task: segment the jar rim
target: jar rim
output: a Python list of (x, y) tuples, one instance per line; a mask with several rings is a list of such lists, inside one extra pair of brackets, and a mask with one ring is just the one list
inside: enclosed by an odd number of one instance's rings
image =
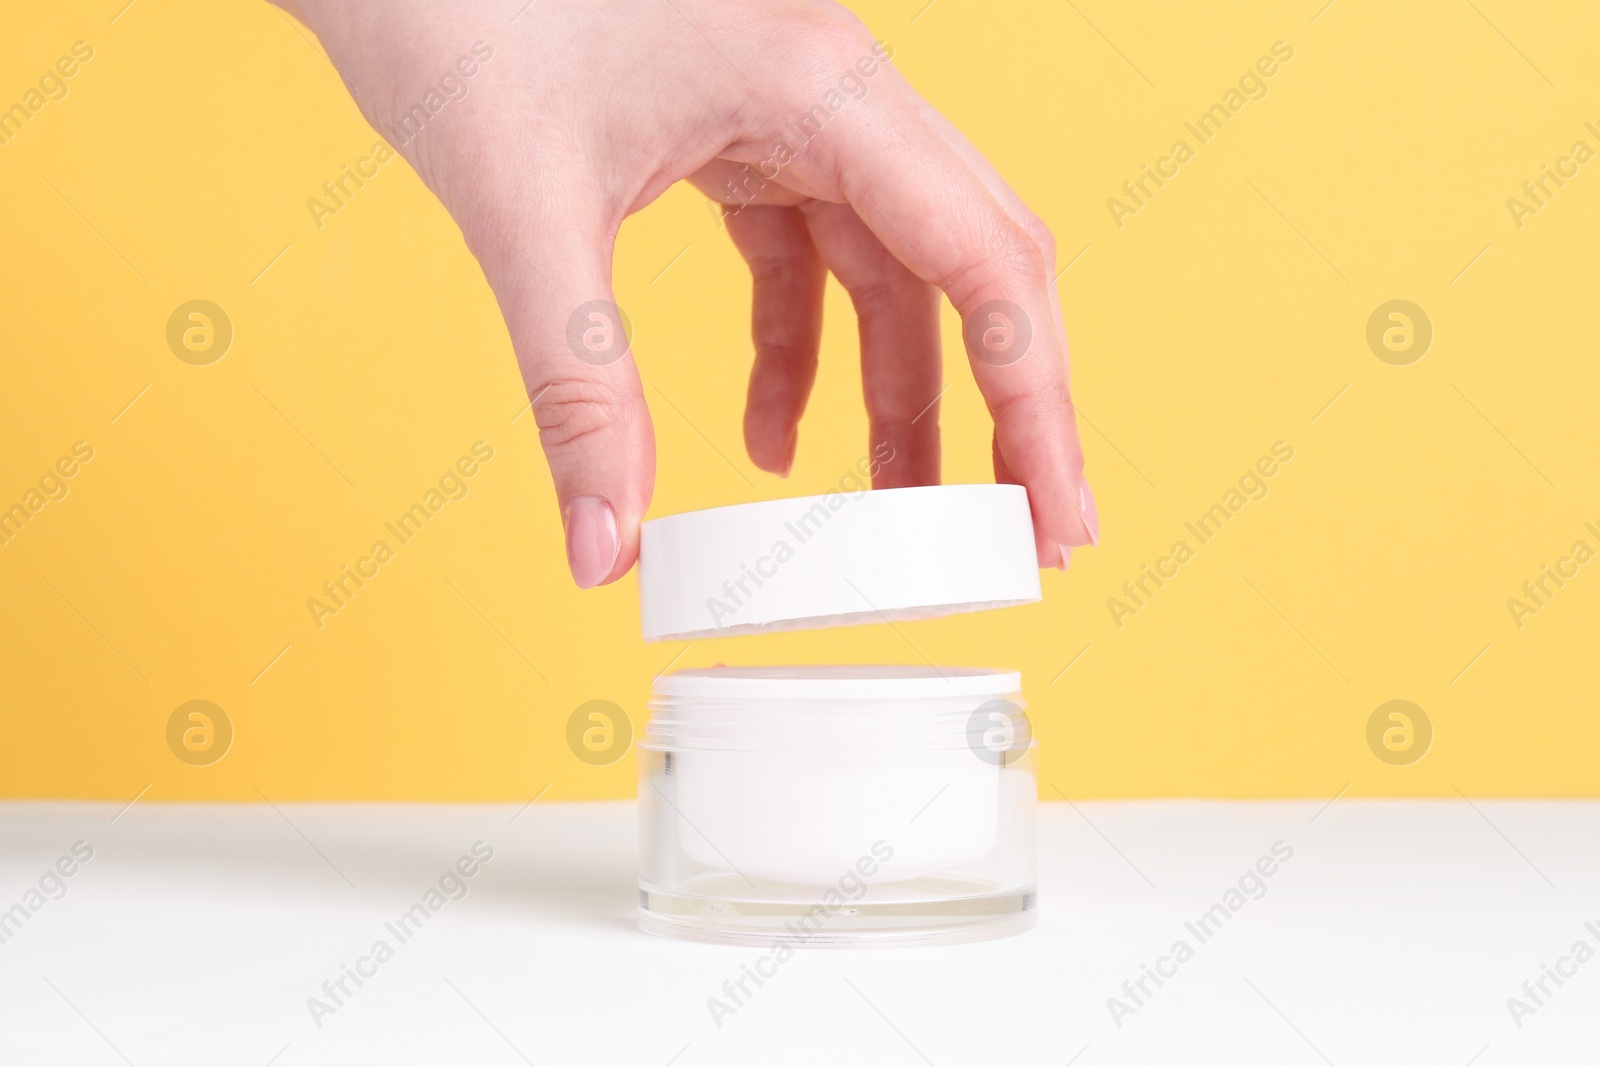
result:
[(693, 699), (796, 699), (800, 700), (915, 699), (950, 697), (1005, 697), (1022, 690), (1020, 673), (1014, 670), (938, 667), (927, 665), (820, 665), (812, 666), (785, 666), (689, 668), (658, 677), (652, 689), (657, 697)]

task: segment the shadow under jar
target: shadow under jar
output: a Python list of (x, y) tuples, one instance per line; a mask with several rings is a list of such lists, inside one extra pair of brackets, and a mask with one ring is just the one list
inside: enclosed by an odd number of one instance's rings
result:
[(653, 715), (640, 744), (640, 926), (651, 933), (719, 943), (830, 946), (901, 943), (954, 943), (1006, 936), (1032, 927), (1035, 920), (1035, 776), (1032, 740), (1015, 671), (960, 668), (849, 666), (697, 669), (661, 676), (654, 685)]

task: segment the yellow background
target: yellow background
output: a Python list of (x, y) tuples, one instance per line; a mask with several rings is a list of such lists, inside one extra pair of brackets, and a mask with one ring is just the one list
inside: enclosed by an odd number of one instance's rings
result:
[[(1103, 546), (1046, 575), (1042, 605), (905, 625), (649, 646), (639, 638), (635, 581), (580, 593), (567, 576), (553, 494), (495, 302), (448, 217), (399, 160), (318, 231), (305, 201), (375, 141), (311, 38), (265, 3), (149, 1), (102, 0), (19, 7), (0, 39), (0, 102), (9, 105), (80, 38), (96, 55), (0, 154), (4, 220), (0, 504), (10, 505), (80, 439), (96, 456), (0, 555), (0, 794), (165, 799), (528, 799), (631, 796), (633, 757), (599, 769), (576, 760), (564, 741), (568, 713), (591, 698), (617, 701), (640, 722), (652, 675), (670, 664), (866, 661), (1013, 666), (1024, 671), (1049, 795), (1135, 796), (1600, 795), (1599, 563), (1591, 563), (1519, 630), (1505, 602), (1600, 520), (1594, 327), (1600, 162), (1592, 162), (1519, 230), (1505, 201), (1600, 123), (1600, 24), (1591, 5), (1348, 0), (1187, 6), (879, 0), (857, 7), (911, 81), (970, 135), (1056, 232), (1086, 452), (1103, 519)], [(631, 317), (662, 459), (652, 514), (824, 490), (857, 460), (866, 442), (848, 301), (832, 289), (821, 371), (789, 482), (758, 472), (743, 455), (739, 423), (750, 351), (747, 274), (697, 194), (680, 185), (625, 226), (615, 288)], [(480, 438), (496, 458), (321, 631), (304, 604)], [(1143, 609), (1118, 629), (1106, 604), (1279, 439), (1296, 458)], [(1176, 139), (1279, 39), (1295, 57), (1147, 206), (1117, 228), (1105, 202)], [(988, 421), (946, 314), (945, 480), (989, 481)], [(236, 334), (226, 358), (201, 368), (174, 359), (163, 336), (173, 308), (198, 297), (225, 307)], [(214, 766), (187, 766), (166, 748), (167, 717), (190, 699), (214, 700), (234, 722), (233, 748)], [(1425, 708), (1436, 737), (1420, 763), (1389, 767), (1367, 750), (1367, 717), (1395, 697)], [(1420, 363), (1391, 367), (1366, 347), (1368, 315), (1396, 297), (1425, 308), (1436, 336)]]

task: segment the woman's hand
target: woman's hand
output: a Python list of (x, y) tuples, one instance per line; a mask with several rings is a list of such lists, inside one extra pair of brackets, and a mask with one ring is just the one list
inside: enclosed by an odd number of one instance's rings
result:
[(993, 414), (995, 476), (1029, 489), (1040, 565), (1065, 567), (1071, 547), (1097, 541), (1097, 509), (1082, 475), (1050, 233), (975, 149), (907, 85), (881, 46), (846, 9), (824, 0), (282, 0), (321, 40), (368, 120), (397, 148), (454, 216), (495, 293), (508, 325), (560, 500), (572, 574), (583, 588), (615, 580), (632, 566), (656, 471), (651, 422), (610, 287), (614, 239), (622, 221), (683, 178), (725, 205), (727, 228), (754, 276), (753, 330), (756, 353), (744, 425), (748, 455), (761, 469), (787, 475), (816, 368), (826, 271), (840, 278), (857, 310), (871, 447), (894, 449), (874, 487), (934, 484), (939, 480), (938, 398), (941, 388), (938, 304), (941, 289), (961, 315), (972, 370)]

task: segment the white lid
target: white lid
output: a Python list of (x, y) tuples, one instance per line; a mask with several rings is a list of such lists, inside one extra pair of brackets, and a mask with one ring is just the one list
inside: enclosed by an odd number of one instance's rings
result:
[(639, 581), (643, 635), (649, 641), (719, 636), (922, 618), (1035, 602), (1042, 598), (1031, 517), (1025, 488), (1006, 484), (971, 484), (841, 492), (708, 509), (650, 520), (642, 524)]
[(687, 669), (656, 678), (653, 693), (662, 697), (746, 700), (778, 697), (786, 699), (852, 699), (946, 697), (1003, 697), (1021, 692), (1020, 672), (974, 668), (937, 668), (922, 666), (843, 665), (831, 666), (716, 667)]

